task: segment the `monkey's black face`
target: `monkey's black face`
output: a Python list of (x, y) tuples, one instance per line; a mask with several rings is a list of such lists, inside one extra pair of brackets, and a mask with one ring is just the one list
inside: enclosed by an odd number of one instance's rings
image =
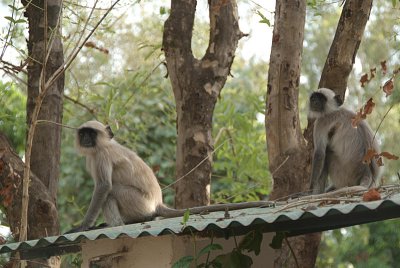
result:
[(327, 97), (323, 94), (319, 92), (315, 92), (311, 94), (310, 99), (310, 108), (312, 111), (319, 112), (323, 112), (326, 104), (327, 102)]
[(82, 128), (78, 130), (79, 142), (80, 146), (89, 148), (92, 147), (96, 146), (97, 132), (97, 131), (91, 128)]

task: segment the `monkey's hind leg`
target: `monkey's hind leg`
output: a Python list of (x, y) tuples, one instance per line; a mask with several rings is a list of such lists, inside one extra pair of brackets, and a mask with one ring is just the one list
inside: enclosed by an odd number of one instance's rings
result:
[(363, 174), (359, 182), (359, 185), (362, 186), (366, 187), (367, 189), (376, 187), (379, 185), (379, 181), (377, 181), (372, 171), (370, 166), (365, 166), (363, 170)]
[(124, 225), (124, 223), (119, 210), (117, 200), (113, 197), (110, 194), (107, 199), (103, 207), (103, 215), (106, 222), (108, 226), (112, 227), (115, 226), (119, 226)]

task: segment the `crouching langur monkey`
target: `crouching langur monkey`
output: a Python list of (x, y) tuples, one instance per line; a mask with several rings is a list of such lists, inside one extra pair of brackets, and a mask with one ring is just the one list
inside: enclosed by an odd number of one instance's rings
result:
[[(314, 145), (311, 178), (311, 187), (313, 194), (317, 194), (348, 186), (354, 186), (359, 185), (369, 188), (378, 186), (381, 169), (374, 158), (370, 164), (363, 163), (363, 159), (366, 154), (368, 149), (373, 149), (379, 153), (379, 148), (376, 141), (373, 137), (373, 133), (366, 121), (361, 121), (356, 128), (352, 126), (352, 120), (355, 116), (355, 113), (342, 107), (342, 101), (332, 90), (325, 88), (321, 88), (311, 94), (309, 102), (309, 118), (315, 118), (313, 133)], [(329, 176), (331, 185), (327, 186), (327, 180)]]
[[(86, 166), (95, 183), (93, 194), (89, 207), (80, 226), (69, 231), (68, 233), (90, 230), (102, 210), (107, 226), (116, 226), (133, 223), (147, 221), (159, 216), (167, 218), (183, 216), (186, 211), (185, 209), (173, 209), (169, 208), (163, 204), (161, 189), (155, 176), (152, 170), (136, 153), (121, 145), (113, 139), (113, 134), (110, 128), (97, 121), (88, 121), (79, 127), (77, 131), (76, 144), (79, 153), (86, 156)], [(264, 201), (251, 202), (232, 204), (223, 204), (191, 208), (189, 213), (194, 214), (224, 210), (233, 210), (252, 207), (260, 207), (270, 205), (272, 202)]]

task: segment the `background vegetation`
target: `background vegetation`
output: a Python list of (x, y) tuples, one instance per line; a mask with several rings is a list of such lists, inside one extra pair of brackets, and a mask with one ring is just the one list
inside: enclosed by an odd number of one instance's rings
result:
[[(98, 49), (86, 46), (67, 74), (65, 84), (64, 125), (77, 126), (87, 120), (95, 118), (110, 124), (120, 142), (133, 149), (153, 168), (164, 188), (174, 181), (175, 149), (176, 133), (174, 99), (166, 71), (161, 45), (163, 23), (167, 17), (168, 4), (152, 4), (145, 1), (134, 4), (124, 1), (113, 13), (106, 23), (96, 33), (91, 41)], [(240, 47), (231, 71), (232, 75), (223, 90), (214, 114), (213, 136), (216, 141), (212, 182), (212, 201), (217, 202), (235, 202), (266, 198), (270, 189), (271, 177), (267, 169), (268, 160), (266, 150), (264, 121), (267, 63), (257, 58), (245, 58)], [(398, 39), (400, 25), (399, 4), (395, 8), (390, 1), (376, 1), (356, 59), (356, 65), (350, 78), (346, 105), (354, 110), (361, 107), (368, 98), (375, 95), (388, 76), (380, 72), (380, 62), (386, 59), (388, 68), (392, 70), (399, 67), (400, 57)], [(318, 262), (318, 267), (377, 267), (394, 267), (399, 261), (400, 250), (399, 221), (393, 220), (325, 232)], [(341, 8), (336, 1), (310, 1), (305, 35), (300, 98), (304, 128), (306, 117), (306, 104), (309, 93), (317, 87), (320, 75), (335, 29)], [(88, 205), (93, 182), (84, 169), (84, 160), (75, 154), (73, 131), (64, 128), (63, 134), (61, 167), (58, 206), (62, 231), (79, 222)], [(26, 91), (24, 74), (20, 73), (18, 77), (2, 76), (0, 83), (0, 130), (6, 133), (21, 156), (24, 152)], [(383, 149), (399, 155), (398, 134), (400, 130), (400, 94), (398, 89), (391, 99), (377, 98), (377, 107), (368, 122), (375, 131), (390, 105), (395, 105), (382, 124), (378, 137)], [(69, 50), (75, 41), (89, 10), (82, 1), (65, 2), (63, 28), (65, 51)], [(3, 58), (17, 63), (25, 58), (26, 50), (24, 41), (25, 25), (22, 21), (17, 24), (7, 51), (12, 59)], [(201, 56), (207, 41), (207, 23), (200, 17), (196, 23), (194, 47), (195, 55)], [(399, 161), (387, 161), (384, 176), (385, 183), (398, 183)], [(244, 20), (261, 12), (268, 17), (273, 16), (269, 11), (251, 1), (242, 1), (241, 5), (246, 6), (247, 14), (240, 14)], [(364, 89), (359, 81), (362, 74), (377, 66), (377, 75)], [(172, 206), (173, 192), (170, 186), (164, 190), (164, 200)], [(2, 19), (2, 42), (8, 28), (7, 20)], [(273, 28), (264, 23), (266, 33)], [(395, 84), (400, 82), (396, 77)]]

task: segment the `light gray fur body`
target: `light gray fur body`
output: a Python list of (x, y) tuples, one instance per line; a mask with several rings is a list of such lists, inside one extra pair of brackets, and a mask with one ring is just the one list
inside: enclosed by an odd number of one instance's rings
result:
[[(150, 220), (158, 216), (169, 218), (174, 217), (183, 216), (187, 209), (173, 209), (169, 208), (163, 204), (161, 189), (155, 176), (152, 170), (136, 153), (121, 145), (109, 136), (106, 126), (96, 121), (88, 121), (78, 128), (76, 143), (77, 148), (80, 154), (86, 156), (86, 166), (94, 181), (95, 185), (91, 201), (82, 223), (79, 227), (73, 229), (68, 233), (87, 230), (91, 228), (94, 224), (101, 211), (108, 226), (117, 226), (129, 223), (135, 223)], [(252, 202), (232, 204), (221, 204), (191, 208), (189, 209), (191, 214), (195, 214), (223, 210), (227, 209), (231, 210), (269, 205), (269, 201), (259, 201), (257, 202)], [(89, 129), (97, 132), (95, 145), (90, 144), (82, 147), (79, 135), (80, 129)]]
[[(379, 147), (376, 141), (373, 137), (373, 132), (364, 120), (360, 122), (355, 129), (352, 125), (352, 120), (355, 116), (355, 113), (337, 105), (332, 98), (336, 95), (331, 90), (323, 88), (316, 91), (325, 95), (328, 99), (324, 111), (314, 111), (310, 108), (309, 117), (316, 118), (314, 125), (313, 137), (314, 139), (314, 148), (311, 179), (311, 185), (314, 194), (322, 193), (328, 190), (336, 189), (348, 186), (360, 185), (368, 188), (375, 187), (379, 184), (379, 180), (381, 169), (374, 158), (370, 164), (363, 163), (363, 159), (366, 154), (368, 149), (373, 149), (379, 153)], [(329, 177), (331, 185), (326, 187), (328, 177)]]

